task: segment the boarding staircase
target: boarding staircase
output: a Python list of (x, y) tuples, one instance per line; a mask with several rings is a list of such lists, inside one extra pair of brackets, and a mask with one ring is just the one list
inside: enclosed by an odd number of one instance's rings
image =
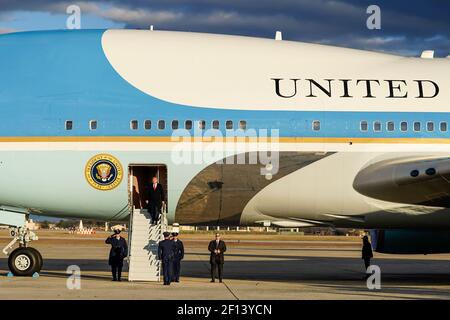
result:
[(167, 219), (166, 206), (163, 205), (160, 219), (157, 224), (151, 225), (150, 215), (146, 209), (135, 209), (134, 207), (130, 217), (129, 246), (129, 254), (128, 258), (129, 264), (129, 270), (128, 281), (160, 281), (161, 271), (161, 263), (158, 259), (158, 242), (163, 239), (163, 234), (167, 229)]

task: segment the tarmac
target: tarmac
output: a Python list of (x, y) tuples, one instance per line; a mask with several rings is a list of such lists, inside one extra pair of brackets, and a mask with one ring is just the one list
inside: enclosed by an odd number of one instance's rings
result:
[[(161, 282), (128, 282), (126, 271), (122, 282), (112, 282), (107, 261), (109, 247), (103, 243), (107, 235), (85, 236), (47, 232), (39, 241), (33, 242), (33, 246), (41, 252), (44, 258), (44, 266), (38, 278), (7, 277), (7, 258), (2, 254), (0, 258), (0, 300), (21, 299), (131, 299), (135, 300), (146, 299), (206, 299), (228, 300), (267, 299), (401, 299), (450, 299), (450, 254), (428, 255), (390, 255), (374, 253), (373, 263), (381, 268), (381, 289), (368, 289), (364, 276), (364, 270), (359, 239), (329, 239), (299, 240), (294, 237), (254, 237), (243, 239), (238, 235), (223, 235), (228, 247), (224, 268), (225, 278), (223, 283), (209, 283), (209, 255), (206, 249), (210, 235), (186, 235), (184, 239), (186, 255), (182, 263), (181, 281), (165, 287)], [(79, 266), (81, 271), (80, 289), (69, 289), (67, 285), (69, 275), (65, 272), (70, 265)], [(4, 246), (10, 240), (3, 231), (0, 235), (0, 247)]]

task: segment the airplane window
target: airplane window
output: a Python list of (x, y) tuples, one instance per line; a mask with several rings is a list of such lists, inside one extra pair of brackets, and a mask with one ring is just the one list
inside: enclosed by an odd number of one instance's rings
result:
[(417, 177), (419, 174), (419, 172), (416, 168), (414, 171), (413, 169), (410, 173), (411, 177)]
[(442, 132), (446, 132), (447, 130), (447, 122), (440, 122), (440, 131)]
[(186, 120), (185, 123), (185, 129), (189, 130), (192, 129), (192, 120)]
[(178, 129), (179, 125), (179, 121), (177, 120), (173, 120), (172, 123), (172, 129), (174, 130)]
[(320, 129), (320, 121), (316, 121), (318, 120), (314, 121), (313, 120), (313, 124), (312, 127), (314, 131), (319, 131)]
[(89, 123), (90, 130), (96, 130), (97, 128), (97, 121), (95, 120), (91, 120)]
[(65, 129), (68, 130), (72, 130), (73, 128), (73, 122), (69, 120), (65, 122)]
[(138, 121), (136, 120), (131, 120), (130, 123), (130, 129), (133, 130), (137, 130), (138, 128)]
[(427, 122), (427, 131), (431, 131), (430, 132), (434, 131), (434, 122)]
[(408, 130), (408, 123), (404, 121), (400, 123), (400, 127), (401, 131), (405, 132), (406, 131)]
[(226, 129), (233, 129), (233, 121), (229, 120), (227, 120), (226, 123)]
[(145, 120), (144, 123), (144, 129), (146, 130), (150, 130), (152, 125), (152, 124), (151, 120)]
[(159, 120), (158, 123), (158, 129), (160, 130), (164, 130), (165, 128), (165, 121), (163, 120)]
[(219, 129), (219, 121), (218, 120), (214, 120), (212, 123), (212, 128), (215, 129)]
[(419, 122), (414, 122), (413, 126), (414, 130), (415, 131), (417, 132), (421, 130), (421, 123)]
[(204, 120), (200, 120), (198, 123), (199, 127), (199, 129), (204, 130), (206, 127), (206, 122)]
[(247, 122), (245, 120), (241, 120), (239, 123), (239, 128), (245, 130), (247, 127)]
[(390, 131), (394, 131), (395, 129), (395, 125), (393, 121), (389, 121), (388, 123), (387, 121), (387, 130)]
[(363, 131), (367, 131), (368, 129), (368, 125), (367, 121), (361, 121), (360, 124), (360, 130)]
[(374, 131), (376, 132), (380, 132), (381, 130), (381, 122), (377, 121), (375, 121), (373, 125)]

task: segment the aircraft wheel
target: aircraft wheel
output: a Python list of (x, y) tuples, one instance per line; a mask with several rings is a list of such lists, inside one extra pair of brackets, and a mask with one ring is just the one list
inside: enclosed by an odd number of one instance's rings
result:
[(27, 247), (32, 251), (33, 251), (36, 256), (38, 260), (38, 270), (34, 271), (39, 273), (41, 271), (43, 264), (43, 260), (42, 256), (38, 250), (32, 247)]
[(26, 248), (22, 247), (16, 249), (12, 251), (8, 258), (8, 266), (11, 272), (16, 276), (32, 276), (36, 272), (40, 272), (40, 266), (41, 262), (39, 258), (40, 254), (38, 254), (37, 250), (32, 248)]

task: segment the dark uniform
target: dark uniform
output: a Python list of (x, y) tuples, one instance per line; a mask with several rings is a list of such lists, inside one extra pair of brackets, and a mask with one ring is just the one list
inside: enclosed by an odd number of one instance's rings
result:
[(184, 257), (184, 246), (182, 241), (178, 239), (174, 240), (173, 241), (175, 249), (173, 264), (173, 281), (178, 282), (179, 282), (181, 263), (181, 261)]
[[(217, 241), (218, 240), (212, 240), (209, 244), (208, 249), (210, 252), (211, 275), (211, 281), (214, 282), (215, 280), (215, 270), (218, 269), (218, 273), (219, 281), (222, 282), (223, 276), (224, 253), (226, 251), (226, 247), (225, 242), (221, 240)], [(218, 250), (216, 249), (220, 250), (220, 253), (215, 253), (214, 250)]]
[(367, 236), (364, 236), (363, 239), (362, 258), (364, 261), (365, 267), (367, 272), (367, 269), (370, 265), (370, 259), (373, 258), (373, 254), (370, 242), (369, 241)]
[(109, 256), (109, 265), (111, 266), (112, 270), (113, 281), (121, 281), (121, 275), (123, 266), (123, 262), (124, 258), (128, 255), (128, 248), (125, 238), (121, 237), (117, 240), (116, 235), (112, 235), (105, 240), (105, 243), (111, 245)]
[(175, 251), (175, 246), (174, 242), (168, 239), (169, 233), (165, 231), (164, 235), (165, 239), (159, 242), (158, 249), (158, 257), (162, 262), (164, 285), (170, 285), (173, 275), (173, 263)]
[(158, 222), (161, 209), (162, 203), (165, 199), (164, 190), (161, 184), (157, 183), (155, 188), (153, 183), (149, 186), (148, 193), (148, 211), (150, 215), (152, 221), (151, 222), (152, 224)]

